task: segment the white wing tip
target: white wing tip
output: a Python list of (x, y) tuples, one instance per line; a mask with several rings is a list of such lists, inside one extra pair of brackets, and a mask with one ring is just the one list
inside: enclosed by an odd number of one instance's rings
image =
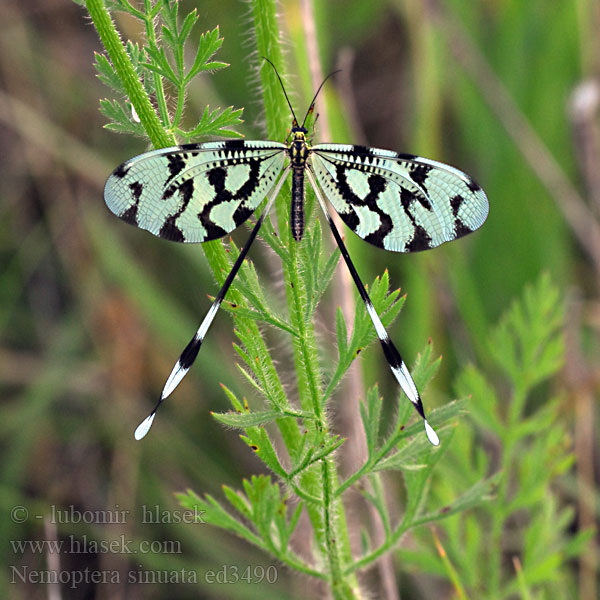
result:
[(182, 368), (180, 365), (180, 361), (178, 360), (174, 367), (165, 384), (163, 390), (161, 394), (161, 400), (166, 399), (175, 389), (179, 384), (189, 369)]
[(134, 437), (138, 441), (145, 437), (152, 425), (153, 421), (155, 417), (155, 413), (150, 414), (136, 429), (134, 433)]
[(430, 425), (427, 420), (424, 420), (424, 423), (426, 434), (428, 438), (432, 445), (437, 446), (441, 443), (438, 436), (435, 431)]

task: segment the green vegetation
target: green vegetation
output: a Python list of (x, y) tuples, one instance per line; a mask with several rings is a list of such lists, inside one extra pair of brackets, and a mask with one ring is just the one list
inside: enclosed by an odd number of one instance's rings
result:
[[(8, 85), (0, 94), (0, 112), (10, 137), (2, 187), (2, 384), (4, 393), (2, 503), (10, 517), (2, 525), (5, 540), (128, 540), (136, 552), (51, 552), (6, 545), (1, 584), (20, 598), (49, 586), (20, 580), (13, 569), (110, 572), (149, 598), (295, 598), (331, 596), (343, 598), (595, 598), (598, 574), (594, 530), (596, 515), (593, 363), (597, 357), (596, 289), (588, 281), (598, 277), (598, 250), (589, 136), (600, 135), (578, 103), (567, 118), (565, 106), (580, 80), (594, 71), (592, 3), (561, 2), (550, 9), (542, 0), (493, 4), (441, 2), (344, 2), (342, 20), (337, 2), (282, 3), (277, 12), (273, 0), (205, 2), (86, 0), (71, 16), (69, 36), (56, 23), (43, 33), (14, 8), (0, 73)], [(122, 224), (102, 210), (101, 186), (112, 167), (144, 149), (140, 136), (155, 147), (225, 136), (284, 140), (292, 121), (276, 75), (259, 57), (266, 56), (279, 67), (298, 115), (303, 112), (322, 76), (343, 62), (343, 71), (324, 87), (315, 134), (329, 131), (331, 141), (364, 143), (420, 154), (455, 165), (474, 175), (490, 197), (489, 221), (473, 236), (424, 254), (402, 256), (375, 250), (346, 232), (349, 249), (377, 310), (406, 358), (442, 443), (433, 449), (386, 367), (363, 304), (337, 280), (338, 257), (308, 195), (306, 239), (296, 245), (288, 232), (289, 187), (284, 186), (272, 217), (235, 282), (188, 378), (166, 404), (148, 438), (136, 444), (132, 431), (151, 406), (173, 363), (218, 289), (247, 235), (246, 226), (227, 239), (192, 247), (168, 244)], [(108, 526), (97, 519), (52, 521), (53, 510), (129, 511), (122, 522)], [(76, 585), (77, 597), (103, 597), (113, 580)], [(74, 86), (64, 65), (67, 55), (80, 74)], [(88, 12), (106, 53), (82, 22)], [(590, 207), (575, 184), (583, 175)], [(96, 46), (97, 86), (89, 67)], [(182, 522), (181, 515), (197, 515), (195, 523)], [(161, 518), (146, 518), (155, 506)]]

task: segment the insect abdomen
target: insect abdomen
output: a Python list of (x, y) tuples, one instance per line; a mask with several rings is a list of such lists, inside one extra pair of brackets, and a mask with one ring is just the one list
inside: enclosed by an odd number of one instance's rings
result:
[(300, 169), (294, 169), (292, 173), (292, 190), (291, 213), (291, 229), (294, 240), (301, 241), (303, 235), (304, 225), (304, 214), (303, 210), (304, 196), (304, 168)]

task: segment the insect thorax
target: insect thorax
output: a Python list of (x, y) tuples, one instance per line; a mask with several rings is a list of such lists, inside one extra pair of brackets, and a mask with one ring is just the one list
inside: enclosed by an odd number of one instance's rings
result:
[(310, 152), (306, 139), (306, 128), (292, 128), (292, 134), (293, 138), (289, 148), (289, 153), (292, 169), (295, 170), (304, 169), (306, 165), (306, 162)]

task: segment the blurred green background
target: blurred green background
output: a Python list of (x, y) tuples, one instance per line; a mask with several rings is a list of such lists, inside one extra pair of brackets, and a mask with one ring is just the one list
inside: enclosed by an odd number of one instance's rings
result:
[[(83, 9), (68, 1), (9, 1), (0, 4), (0, 389), (2, 394), (0, 502), (7, 515), (1, 520), (3, 563), (0, 586), (12, 598), (304, 598), (311, 585), (278, 566), (276, 584), (218, 586), (206, 582), (205, 573), (228, 566), (267, 568), (271, 563), (257, 551), (205, 524), (143, 523), (143, 509), (178, 510), (173, 492), (189, 488), (219, 496), (222, 483), (235, 487), (262, 468), (235, 433), (212, 420), (208, 411), (228, 409), (220, 382), (242, 396), (250, 393), (236, 368), (231, 319), (220, 314), (191, 373), (163, 410), (148, 439), (136, 444), (131, 432), (152, 406), (176, 358), (195, 329), (217, 289), (199, 247), (170, 244), (121, 223), (104, 208), (102, 186), (113, 167), (146, 149), (145, 142), (105, 131), (97, 102), (111, 93), (94, 78), (93, 53), (103, 49)], [(572, 532), (593, 526), (597, 519), (598, 456), (595, 405), (598, 389), (600, 157), (600, 8), (593, 0), (380, 1), (316, 0), (312, 3), (323, 72), (343, 68), (329, 85), (331, 141), (359, 143), (418, 154), (455, 165), (475, 177), (490, 197), (490, 217), (482, 229), (468, 238), (428, 253), (401, 256), (376, 250), (347, 233), (348, 249), (366, 280), (389, 268), (391, 282), (409, 296), (392, 335), (410, 364), (430, 337), (445, 361), (425, 400), (430, 408), (448, 400), (458, 370), (469, 361), (488, 368), (483, 340), (513, 299), (542, 272), (548, 272), (567, 302), (565, 367), (551, 388), (560, 394), (562, 413), (573, 438), (574, 463), (560, 487), (561, 501), (576, 508)], [(200, 11), (199, 33), (219, 25), (225, 41), (218, 58), (232, 67), (192, 84), (187, 113), (201, 111), (205, 105), (245, 107), (243, 133), (250, 139), (264, 137), (248, 3), (237, 0), (181, 2)], [(280, 22), (297, 114), (309, 104), (312, 89), (306, 64), (297, 59), (307, 23), (302, 2), (280, 1)], [(135, 554), (86, 551), (59, 553), (17, 547), (10, 541), (70, 538), (178, 541), (176, 548)], [(39, 570), (59, 567), (65, 571), (119, 572), (120, 584), (84, 582), (75, 588), (20, 581), (10, 566)], [(570, 598), (594, 599), (597, 591), (596, 553), (592, 542), (584, 560), (569, 563)], [(52, 523), (52, 509), (80, 511), (127, 510), (123, 524)], [(443, 580), (403, 571), (397, 564), (408, 597), (452, 597)], [(395, 393), (378, 348), (360, 354), (368, 386), (379, 380), (384, 397)], [(127, 574), (180, 569), (197, 572), (199, 585), (146, 584)], [(264, 285), (283, 298), (277, 262), (255, 247), (253, 257), (263, 268)], [(139, 39), (139, 29), (117, 15), (117, 25), (125, 38)], [(272, 339), (284, 369), (290, 356), (282, 337)], [(332, 336), (323, 307), (323, 344), (330, 344)], [(327, 300), (333, 307), (340, 301), (331, 293)], [(293, 389), (293, 372), (284, 381)]]

